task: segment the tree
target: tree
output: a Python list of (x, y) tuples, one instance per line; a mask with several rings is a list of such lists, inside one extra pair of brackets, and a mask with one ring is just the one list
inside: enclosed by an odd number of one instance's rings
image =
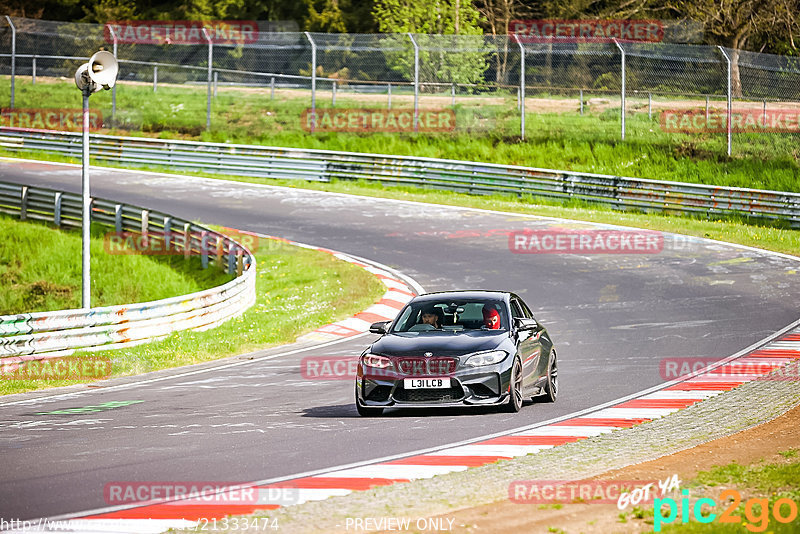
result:
[(686, 16), (701, 21), (710, 35), (712, 43), (722, 45), (731, 49), (731, 88), (734, 97), (742, 97), (742, 87), (739, 66), (740, 50), (744, 49), (758, 41), (766, 43), (778, 37), (780, 41), (787, 43), (796, 52), (793, 34), (800, 30), (800, 9), (794, 0), (680, 0), (674, 6), (677, 11)]
[[(480, 13), (468, 0), (376, 0), (372, 15), (378, 22), (378, 30), (383, 33), (414, 34), (420, 49), (419, 53), (420, 77), (422, 82), (435, 83), (480, 83), (487, 66), (487, 56), (495, 50), (485, 44), (482, 34)], [(413, 75), (413, 50), (407, 36), (391, 36), (384, 39), (389, 49), (386, 53), (387, 62), (391, 69), (401, 73), (409, 80)]]

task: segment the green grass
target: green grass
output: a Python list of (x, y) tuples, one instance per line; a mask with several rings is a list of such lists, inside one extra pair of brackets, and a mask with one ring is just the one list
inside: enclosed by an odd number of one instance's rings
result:
[[(270, 101), (268, 88), (246, 90), (222, 87), (212, 106), (212, 131), (205, 132), (206, 87), (161, 85), (155, 94), (149, 85), (118, 85), (117, 118), (128, 127), (110, 133), (228, 142), (458, 159), (720, 185), (792, 191), (800, 191), (800, 151), (795, 134), (735, 134), (733, 157), (727, 158), (725, 134), (674, 134), (661, 131), (657, 112), (651, 121), (645, 111), (628, 115), (626, 141), (620, 141), (619, 109), (590, 110), (582, 117), (577, 112), (577, 97), (574, 111), (565, 113), (528, 110), (525, 142), (519, 142), (519, 118), (514, 97), (499, 97), (490, 102), (480, 97), (460, 97), (455, 107), (457, 129), (452, 133), (407, 134), (403, 133), (308, 133), (301, 128), (300, 114), (309, 107), (309, 93), (287, 91)], [(29, 80), (18, 78), (15, 98), (17, 108), (79, 108), (81, 97), (70, 80), (31, 84)], [(340, 94), (336, 107), (384, 108), (386, 103), (381, 98), (358, 102), (353, 95)], [(110, 117), (110, 91), (92, 95), (91, 105)], [(9, 99), (9, 84), (0, 80), (0, 102)], [(408, 95), (393, 100), (393, 107), (410, 107)], [(325, 92), (318, 96), (317, 107), (331, 107)], [(449, 99), (445, 99), (435, 107), (449, 107)]]
[[(338, 259), (329, 254), (262, 240), (255, 255), (257, 262), (257, 302), (242, 315), (206, 332), (179, 332), (159, 341), (124, 349), (80, 353), (71, 358), (109, 358), (112, 363), (112, 376), (124, 376), (208, 361), (292, 341), (302, 334), (320, 326), (351, 315), (369, 306), (383, 294), (385, 288), (374, 276), (361, 268)], [(79, 382), (66, 380), (33, 381), (27, 380), (0, 380), (0, 394), (18, 393), (35, 389), (73, 384)]]
[[(788, 523), (780, 523), (772, 516), (774, 503), (780, 499), (785, 498), (794, 502), (796, 507), (800, 506), (800, 489), (797, 484), (800, 479), (800, 461), (791, 450), (779, 453), (786, 459), (780, 462), (745, 465), (733, 463), (698, 473), (694, 480), (684, 482), (683, 486), (692, 486), (690, 506), (703, 494), (715, 500), (717, 505), (712, 511), (718, 515), (726, 509), (732, 501), (722, 502), (718, 495), (723, 489), (732, 488), (740, 492), (741, 504), (731, 510), (731, 514), (740, 516), (740, 520), (734, 523), (721, 523), (718, 516), (712, 523), (704, 525), (691, 518), (687, 524), (680, 524), (680, 512), (675, 522), (662, 528), (662, 532), (701, 533), (713, 532), (732, 533), (754, 532), (789, 533), (797, 532), (800, 517)], [(762, 502), (751, 506), (748, 514), (747, 500), (759, 498)], [(789, 506), (783, 505), (781, 513), (785, 516), (789, 514)], [(761, 506), (763, 502), (767, 504), (766, 514)]]
[[(2, 288), (0, 295), (0, 315), (79, 308), (81, 304), (81, 236), (79, 232), (58, 230), (38, 223), (23, 222), (0, 216), (0, 277)], [(91, 247), (92, 306), (104, 306), (156, 300), (191, 293), (226, 283), (231, 277), (216, 269), (201, 270), (199, 257), (186, 260), (182, 257), (168, 256), (114, 255), (105, 252), (102, 237), (109, 229), (99, 226), (93, 226)]]

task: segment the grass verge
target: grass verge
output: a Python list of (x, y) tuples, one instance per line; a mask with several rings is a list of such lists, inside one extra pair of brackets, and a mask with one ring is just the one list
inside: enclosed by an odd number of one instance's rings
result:
[[(81, 304), (81, 236), (79, 232), (55, 229), (39, 223), (23, 222), (6, 217), (0, 217), (0, 283), (0, 315), (79, 308)], [(103, 235), (110, 229), (93, 225), (91, 246), (92, 306), (105, 306), (156, 300), (195, 292), (227, 283), (232, 277), (216, 269), (203, 270), (197, 257), (186, 260), (182, 257), (170, 256), (112, 255), (104, 250)]]
[[(256, 303), (242, 315), (208, 331), (201, 332), (185, 331), (151, 343), (124, 349), (79, 353), (66, 359), (97, 358), (110, 360), (112, 367), (112, 377), (126, 376), (209, 361), (293, 341), (300, 335), (320, 326), (351, 315), (373, 304), (385, 291), (384, 286), (371, 274), (361, 268), (338, 259), (329, 254), (270, 241), (265, 246), (264, 239), (255, 254), (257, 262)], [(0, 395), (81, 383), (86, 380), (0, 380)]]

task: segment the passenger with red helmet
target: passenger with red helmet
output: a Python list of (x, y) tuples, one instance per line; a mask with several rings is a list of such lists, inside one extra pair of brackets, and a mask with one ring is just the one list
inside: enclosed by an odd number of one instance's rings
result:
[(497, 309), (488, 305), (484, 305), (482, 310), (484, 322), (485, 327), (492, 330), (501, 328), (501, 320), (500, 315)]

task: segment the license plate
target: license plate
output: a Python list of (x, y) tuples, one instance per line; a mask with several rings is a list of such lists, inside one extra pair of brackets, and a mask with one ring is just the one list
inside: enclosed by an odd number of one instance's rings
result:
[(424, 378), (404, 379), (404, 389), (450, 389), (450, 378), (446, 377), (444, 378)]

